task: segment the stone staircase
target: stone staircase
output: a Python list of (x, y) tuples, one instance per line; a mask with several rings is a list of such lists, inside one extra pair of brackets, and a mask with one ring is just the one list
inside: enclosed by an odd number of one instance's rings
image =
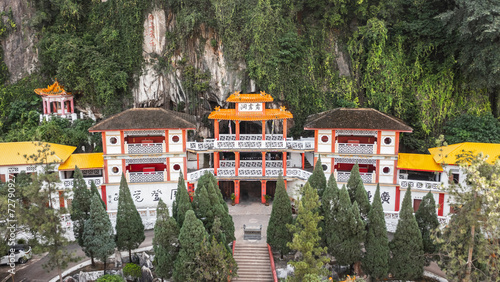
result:
[(236, 260), (238, 267), (238, 276), (230, 281), (273, 281), (273, 277), (267, 244), (246, 244), (239, 241), (235, 244), (234, 255), (234, 259)]

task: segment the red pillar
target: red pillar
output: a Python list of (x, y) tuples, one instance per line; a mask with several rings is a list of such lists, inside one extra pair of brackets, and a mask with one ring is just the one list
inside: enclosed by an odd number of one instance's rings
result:
[(266, 170), (265, 160), (266, 152), (262, 152), (262, 175), (265, 176), (265, 168)]
[(285, 152), (283, 152), (282, 163), (283, 161), (283, 176), (284, 178), (287, 174), (287, 153)]
[(439, 201), (438, 216), (443, 216), (444, 214), (445, 195), (444, 193), (440, 193), (439, 196)]
[(331, 140), (332, 144), (331, 152), (334, 153), (335, 153), (335, 149), (336, 137), (336, 131), (334, 130), (332, 130), (332, 136)]
[(219, 122), (218, 120), (214, 120), (214, 138), (217, 140), (219, 140)]
[(382, 142), (381, 137), (381, 131), (378, 131), (377, 134), (377, 154), (380, 154), (381, 142)]
[(267, 181), (265, 180), (261, 180), (261, 203), (265, 203), (266, 201), (265, 196), (267, 192), (266, 186)]
[(169, 135), (168, 130), (165, 130), (165, 152), (167, 152), (168, 154), (169, 150)]
[(235, 128), (236, 140), (240, 140), (240, 121), (235, 121)]
[[(380, 167), (380, 160), (376, 160), (376, 171), (375, 169), (376, 177), (375, 182), (378, 183), (379, 183)], [(397, 173), (395, 172), (394, 172), (395, 174)]]
[(217, 170), (219, 166), (219, 152), (214, 152), (214, 174), (217, 175)]
[(239, 172), (240, 162), (240, 152), (235, 152), (235, 176), (238, 176), (239, 175), (238, 170)]
[(74, 113), (74, 101), (72, 97), (70, 101), (71, 107), (71, 113)]
[(287, 180), (284, 180), (285, 188), (287, 191)]
[(395, 211), (399, 211), (400, 207), (400, 187), (398, 186), (396, 186), (396, 192), (395, 207)]
[(57, 103), (55, 102), (53, 103), (52, 104), (53, 108), (53, 112), (57, 114)]
[(283, 122), (283, 139), (286, 140), (287, 136), (287, 119), (284, 119)]
[(302, 157), (302, 170), (304, 170), (305, 166), (305, 153), (301, 153)]
[(197, 158), (197, 170), (201, 169), (200, 168), (199, 161), (199, 153), (196, 154)]
[(239, 204), (240, 196), (240, 180), (234, 180), (235, 202), (237, 204)]
[(107, 201), (106, 196), (107, 198), (106, 193), (106, 187), (105, 185), (101, 185), (101, 195), (102, 199), (105, 204), (106, 209), (107, 211)]
[(170, 181), (171, 180), (170, 165), (170, 161), (168, 156), (166, 159), (166, 163), (167, 177), (167, 181)]
[(64, 101), (59, 102), (61, 103), (61, 114), (64, 115), (65, 113), (65, 108)]
[(265, 134), (266, 122), (264, 119), (262, 122), (262, 140), (265, 141)]

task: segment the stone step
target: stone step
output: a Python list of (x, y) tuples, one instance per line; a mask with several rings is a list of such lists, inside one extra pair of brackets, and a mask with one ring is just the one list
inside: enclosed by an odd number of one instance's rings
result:
[(232, 281), (273, 281), (273, 275), (271, 267), (268, 249), (266, 244), (254, 245), (250, 245), (238, 244), (238, 241), (235, 246), (235, 247), (233, 256), (238, 265), (238, 271), (237, 273), (239, 277), (232, 279)]

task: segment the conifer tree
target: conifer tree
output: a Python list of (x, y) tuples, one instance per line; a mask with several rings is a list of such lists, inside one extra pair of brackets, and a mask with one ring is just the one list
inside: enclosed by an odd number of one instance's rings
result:
[(287, 245), (292, 239), (292, 235), (286, 226), (292, 223), (292, 209), (290, 199), (286, 191), (284, 182), (281, 173), (278, 178), (272, 210), (267, 229), (267, 242), (275, 251), (279, 251), (282, 259), (284, 254), (288, 253), (290, 250)]
[(389, 244), (392, 255), (390, 262), (390, 271), (395, 278), (405, 280), (414, 280), (422, 276), (425, 261), (422, 238), (417, 222), (413, 214), (413, 210), (411, 202), (411, 191), (409, 188), (406, 192), (403, 200), (396, 231), (394, 235), (394, 239)]
[(227, 243), (231, 242), (235, 240), (235, 236), (234, 234), (235, 230), (234, 223), (232, 217), (224, 207), (228, 208), (227, 207), (227, 203), (223, 205), (219, 203), (215, 205), (214, 210), (214, 218), (219, 218), (221, 222), (221, 230), (224, 234), (225, 237), (227, 241)]
[(322, 246), (328, 246), (328, 238), (331, 238), (333, 232), (334, 232), (336, 224), (335, 216), (337, 213), (339, 197), (339, 190), (335, 179), (334, 174), (330, 174), (326, 189), (323, 194), (321, 201), (321, 216), (323, 216), (323, 220), (321, 222), (322, 231), (321, 234), (322, 242)]
[(102, 206), (101, 200), (99, 196), (94, 194), (92, 197), (91, 205), (90, 218), (86, 221), (83, 239), (84, 243), (84, 250), (87, 255), (90, 253), (100, 260), (104, 263), (104, 270), (106, 273), (106, 267), (107, 257), (114, 253), (115, 247), (113, 228), (109, 219), (109, 217), (106, 211)]
[(213, 222), (213, 206), (211, 205), (207, 190), (204, 186), (200, 186), (193, 198), (193, 209), (198, 219), (200, 219), (204, 224), (206, 230), (211, 230)]
[(379, 279), (385, 278), (387, 276), (389, 268), (389, 251), (388, 240), (383, 208), (380, 196), (380, 187), (378, 183), (377, 186), (372, 205), (368, 217), (368, 232), (365, 245), (365, 250), (366, 252), (363, 261), (364, 268), (367, 274), (374, 278)]
[(182, 172), (181, 171), (178, 182), (178, 187), (175, 200), (176, 204), (176, 213), (177, 217), (176, 220), (180, 228), (181, 227), (182, 227), (184, 220), (185, 214), (188, 210), (192, 210), (192, 205), (187, 190)]
[(348, 193), (344, 185), (341, 191), (340, 189), (338, 211), (336, 217), (337, 227), (342, 227), (332, 233), (332, 237), (329, 242), (329, 248), (339, 264), (344, 265), (350, 265), (357, 262), (361, 259), (361, 245), (364, 241), (366, 233), (364, 223), (361, 218), (357, 202), (351, 204)]
[(359, 207), (362, 218), (365, 219), (367, 218), (370, 208), (370, 204), (367, 193), (364, 187), (364, 185), (359, 172), (359, 167), (357, 163), (353, 167), (351, 171), (349, 179), (347, 185), (347, 187), (351, 201), (351, 203), (358, 202)]
[(196, 254), (196, 266), (195, 273), (199, 277), (196, 281), (227, 281), (231, 278), (236, 277), (237, 265), (232, 255), (225, 245), (217, 241), (215, 237), (213, 237), (209, 240), (207, 236), (202, 243), (200, 249)]
[[(83, 247), (83, 236), (85, 221), (89, 219), (90, 215), (91, 198), (91, 193), (88, 189), (83, 177), (81, 170), (76, 166), (75, 167), (74, 177), (72, 193), (73, 191), (73, 199), (71, 207), (70, 215), (73, 222), (73, 230), (75, 238), (80, 246)], [(94, 265), (93, 256), (91, 256), (92, 261), (92, 265)]]
[(119, 250), (128, 250), (129, 254), (129, 259), (131, 259), (131, 250), (136, 248), (145, 240), (144, 230), (144, 226), (141, 218), (132, 199), (130, 191), (124, 175), (122, 174), (119, 191), (118, 207), (116, 225), (116, 245)]
[(315, 164), (313, 172), (311, 176), (309, 177), (308, 182), (311, 186), (312, 187), (317, 190), (318, 195), (321, 199), (323, 193), (326, 188), (327, 181), (323, 169), (321, 161), (321, 157), (318, 157), (316, 164)]
[(288, 242), (288, 247), (303, 254), (298, 261), (293, 261), (289, 262), (295, 269), (293, 281), (303, 281), (305, 275), (320, 275), (325, 274), (324, 264), (330, 260), (325, 256), (326, 248), (320, 246), (320, 240), (318, 224), (322, 218), (317, 211), (321, 205), (317, 193), (316, 189), (312, 188), (307, 182), (301, 190), (302, 197), (298, 203), (298, 215), (294, 225), (286, 225), (293, 234), (292, 242)]
[(207, 240), (208, 235), (201, 221), (196, 217), (193, 210), (187, 210), (185, 216), (185, 222), (181, 228), (179, 235), (180, 251), (174, 264), (173, 277), (175, 281), (199, 281), (199, 275), (195, 272), (198, 268), (197, 256), (203, 242)]
[(439, 227), (439, 223), (438, 218), (436, 212), (436, 206), (434, 198), (430, 190), (423, 199), (415, 215), (416, 220), (422, 235), (423, 245), (424, 251), (426, 258), (426, 265), (429, 265), (430, 263), (435, 257), (437, 251), (437, 247), (434, 241), (431, 237), (431, 234)]
[(169, 216), (168, 207), (160, 198), (157, 208), (157, 218), (154, 229), (153, 247), (155, 255), (153, 263), (155, 267), (155, 272), (161, 279), (169, 279), (172, 275), (174, 262), (179, 251), (179, 245), (178, 241), (179, 229), (175, 219)]
[(106, 211), (106, 205), (104, 201), (102, 199), (98, 191), (96, 184), (92, 181), (91, 184), (91, 192), (92, 196), (94, 194), (98, 195), (101, 200), (101, 202), (103, 206), (103, 207)]

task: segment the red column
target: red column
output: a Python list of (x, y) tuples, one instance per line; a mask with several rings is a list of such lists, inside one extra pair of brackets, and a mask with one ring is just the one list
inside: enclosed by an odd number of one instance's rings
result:
[(336, 137), (336, 131), (334, 130), (332, 130), (332, 136), (331, 140), (332, 144), (331, 152), (334, 153), (335, 153), (335, 149)]
[(265, 134), (266, 122), (264, 119), (262, 122), (262, 140), (265, 141)]
[(400, 207), (400, 187), (398, 186), (396, 186), (395, 208), (395, 211), (399, 211)]
[(101, 185), (101, 196), (103, 201), (104, 201), (106, 208), (107, 211), (107, 201), (106, 196), (107, 198), (106, 191), (106, 187), (105, 185)]
[(262, 175), (265, 176), (265, 167), (266, 169), (265, 160), (266, 152), (262, 152)]
[(124, 142), (125, 144), (124, 139), (124, 131), (120, 131), (121, 151), (122, 154), (125, 154), (124, 145), (125, 145)]
[(302, 157), (302, 170), (304, 170), (305, 166), (305, 153), (301, 153)]
[(169, 135), (168, 130), (165, 130), (165, 149), (168, 154), (169, 151)]
[(380, 154), (381, 142), (382, 142), (381, 137), (381, 131), (378, 131), (377, 134), (377, 154)]
[(287, 191), (287, 180), (286, 179), (284, 180), (285, 188)]
[(239, 204), (240, 196), (240, 180), (234, 180), (235, 202), (237, 204)]
[(201, 169), (200, 168), (199, 163), (199, 153), (196, 154), (197, 158), (197, 170)]
[(214, 174), (217, 175), (217, 170), (219, 166), (219, 152), (214, 152)]
[(57, 114), (57, 103), (55, 102), (53, 103), (52, 104), (53, 108), (53, 112)]
[(187, 166), (187, 156), (184, 156), (183, 159), (183, 165), (184, 169), (182, 170), (184, 170), (183, 177), (184, 175), (184, 180), (188, 181), (187, 180), (187, 173), (188, 175)]
[(284, 119), (283, 122), (283, 139), (286, 140), (287, 136), (287, 119)]
[(72, 97), (70, 101), (71, 107), (71, 113), (74, 113), (74, 101)]
[(315, 143), (314, 152), (318, 152), (318, 130), (315, 130), (315, 138), (314, 136), (315, 140)]
[(235, 128), (236, 140), (240, 140), (240, 121), (235, 121)]
[(266, 183), (267, 181), (265, 180), (261, 180), (261, 203), (265, 203), (266, 202), (265, 197), (267, 191), (266, 187)]
[(183, 148), (183, 152), (186, 152), (186, 148), (187, 138), (186, 139), (187, 133), (186, 135), (187, 130), (182, 130), (182, 134)]
[(167, 181), (170, 181), (171, 180), (170, 165), (170, 161), (168, 157), (166, 159), (167, 178)]
[(397, 155), (399, 151), (399, 142), (400, 132), (396, 132), (395, 145), (395, 155)]
[(238, 170), (239, 172), (240, 162), (240, 152), (235, 152), (235, 176), (238, 176), (239, 175)]
[(335, 166), (335, 159), (333, 158), (331, 158), (331, 174), (334, 174)]
[(218, 120), (214, 120), (214, 138), (217, 140), (219, 140), (219, 122)]
[(439, 193), (439, 201), (438, 216), (443, 216), (444, 214), (445, 195), (444, 193)]
[(376, 160), (376, 169), (375, 174), (376, 172), (376, 177), (375, 182), (378, 183), (379, 183), (380, 167), (380, 160)]
[(284, 178), (287, 174), (287, 153), (285, 152), (283, 152), (282, 163), (283, 161), (283, 176)]
[(64, 101), (59, 102), (61, 103), (61, 114), (64, 115), (65, 114), (65, 110)]

